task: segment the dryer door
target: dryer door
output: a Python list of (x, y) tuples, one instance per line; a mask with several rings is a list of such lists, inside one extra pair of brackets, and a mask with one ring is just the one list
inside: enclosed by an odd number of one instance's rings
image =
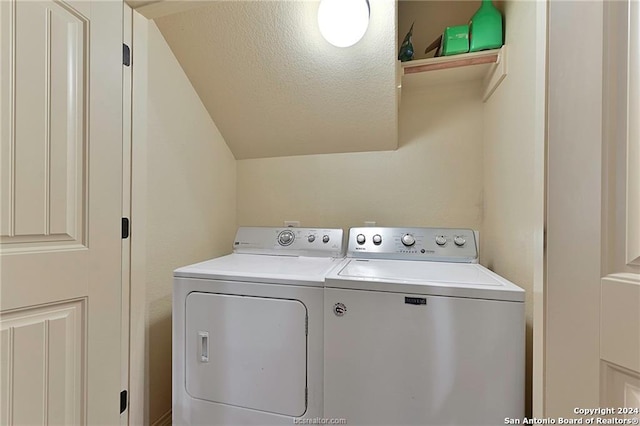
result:
[(283, 299), (192, 292), (186, 299), (186, 354), (186, 389), (192, 397), (229, 405), (296, 417), (303, 415), (306, 411), (307, 353), (307, 309), (300, 301)]

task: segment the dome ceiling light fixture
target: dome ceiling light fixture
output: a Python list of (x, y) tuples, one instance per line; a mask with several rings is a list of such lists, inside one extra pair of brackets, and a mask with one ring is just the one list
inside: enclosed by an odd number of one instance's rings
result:
[(368, 0), (321, 0), (318, 10), (318, 22), (320, 31), (324, 38), (333, 45), (339, 47), (348, 47), (357, 43), (364, 35), (368, 27), (370, 15), (370, 6)]

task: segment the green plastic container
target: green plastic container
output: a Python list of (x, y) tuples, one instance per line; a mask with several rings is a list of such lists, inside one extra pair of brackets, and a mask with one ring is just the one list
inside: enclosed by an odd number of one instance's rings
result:
[(441, 55), (444, 56), (466, 53), (469, 51), (469, 26), (467, 25), (446, 27), (443, 35), (442, 44), (442, 51)]
[(503, 43), (503, 35), (502, 16), (499, 10), (495, 8), (491, 0), (482, 0), (481, 6), (471, 19), (469, 26), (469, 32), (470, 52), (499, 48)]

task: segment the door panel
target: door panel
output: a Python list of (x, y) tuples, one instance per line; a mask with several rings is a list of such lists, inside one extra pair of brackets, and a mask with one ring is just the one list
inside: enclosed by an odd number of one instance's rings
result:
[(3, 208), (2, 245), (22, 243), (17, 247), (28, 250), (47, 250), (63, 242), (83, 246), (86, 205), (85, 187), (88, 168), (84, 154), (87, 150), (86, 118), (89, 114), (85, 95), (87, 84), (89, 21), (76, 10), (62, 3), (10, 2), (2, 5), (2, 25), (9, 30), (3, 36), (7, 54), (3, 63), (3, 105), (7, 120), (3, 123), (2, 188), (2, 204)]
[(307, 362), (307, 338), (306, 331), (307, 311), (305, 305), (296, 300), (213, 294), (193, 292), (186, 299), (186, 347), (185, 351), (186, 389), (192, 397), (240, 407), (297, 417), (304, 415), (306, 410)]
[(1, 396), (2, 424), (81, 424), (84, 399), (82, 392), (82, 380), (85, 368), (82, 352), (85, 342), (83, 328), (86, 300), (82, 299), (76, 301), (68, 302), (37, 308), (22, 309), (4, 314), (0, 324), (2, 336), (3, 357), (2, 358), (2, 377), (12, 377), (6, 383)]
[(622, 274), (615, 277), (610, 276), (602, 280), (601, 320), (600, 327), (600, 355), (601, 359), (640, 373), (640, 285), (634, 281), (632, 275), (628, 273), (629, 279), (624, 279)]
[(612, 407), (624, 409), (621, 413), (616, 412), (609, 417), (628, 419), (639, 419), (640, 403), (640, 374), (609, 363), (603, 363), (602, 386), (602, 393), (603, 397), (602, 401), (603, 407)]
[(118, 1), (10, 1), (0, 1), (0, 188), (0, 259), (1, 265), (0, 310), (3, 350), (0, 372), (2, 424), (117, 424), (119, 419), (120, 366), (121, 256), (120, 226), (122, 189), (122, 3)]

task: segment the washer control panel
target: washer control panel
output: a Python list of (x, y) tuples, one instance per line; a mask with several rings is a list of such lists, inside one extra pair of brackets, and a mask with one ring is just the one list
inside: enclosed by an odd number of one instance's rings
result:
[(266, 227), (239, 227), (234, 242), (234, 252), (238, 253), (259, 254), (276, 254), (298, 256), (340, 257), (344, 255), (343, 248), (343, 230), (328, 228), (310, 228), (290, 227), (286, 228)]
[(350, 229), (348, 241), (348, 257), (379, 259), (421, 260), (448, 262), (469, 263), (478, 263), (478, 253), (475, 232), (470, 229), (436, 228), (407, 228), (385, 227), (359, 227)]

